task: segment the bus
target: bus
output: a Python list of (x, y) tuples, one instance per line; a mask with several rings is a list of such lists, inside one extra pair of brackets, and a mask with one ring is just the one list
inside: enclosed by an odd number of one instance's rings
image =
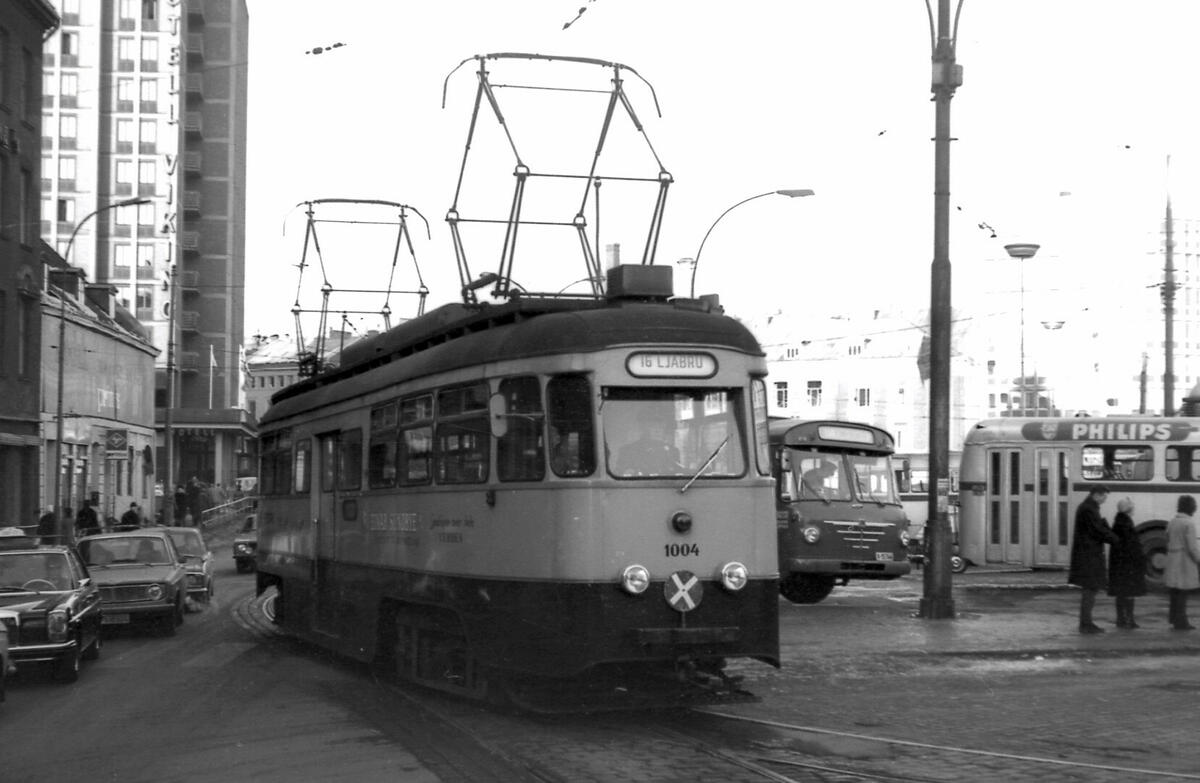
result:
[(892, 459), (894, 440), (887, 431), (870, 425), (844, 421), (791, 419), (772, 419), (769, 425), (772, 472), (776, 479), (776, 511), (781, 594), (792, 603), (816, 604), (828, 596), (836, 584), (846, 585), (850, 580), (891, 580), (910, 573), (908, 521), (898, 496)]
[(1096, 485), (1109, 488), (1114, 505), (1105, 515), (1115, 515), (1115, 501), (1126, 496), (1134, 502), (1134, 523), (1147, 556), (1147, 578), (1152, 586), (1160, 586), (1166, 549), (1165, 524), (1174, 514), (1178, 495), (1200, 493), (1200, 419), (1178, 417), (1126, 416), (1098, 418), (1009, 418), (982, 421), (969, 431), (963, 446), (960, 482), (960, 553), (972, 563), (1008, 564), (1036, 568), (1069, 567), (1075, 509)]
[(763, 350), (746, 327), (705, 300), (672, 298), (670, 266), (627, 265), (611, 269), (605, 298), (584, 300), (518, 296), (502, 303), (448, 304), (344, 350), (342, 365), (277, 392), (261, 423), (261, 475), (258, 513), (257, 588), (276, 590), (274, 620), (296, 637), (429, 687), (536, 709), (586, 704), (591, 695), (669, 701), (685, 685), (733, 699), (740, 691), (723, 670), (727, 660), (745, 658), (779, 666), (777, 571)]
[[(926, 559), (926, 527), (929, 514), (929, 454), (925, 452), (913, 453), (898, 453), (893, 456), (897, 486), (901, 503), (908, 519), (910, 561), (922, 566)], [(953, 573), (963, 573), (967, 568), (967, 561), (958, 554), (957, 539), (959, 508), (959, 467), (962, 453), (953, 451), (948, 454), (948, 476), (950, 484), (948, 499), (948, 513), (951, 532), (954, 537), (950, 566)]]

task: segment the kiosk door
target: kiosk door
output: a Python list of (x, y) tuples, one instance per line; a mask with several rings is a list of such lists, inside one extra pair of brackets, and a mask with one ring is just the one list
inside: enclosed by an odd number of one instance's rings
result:
[(1036, 468), (1035, 487), (1035, 505), (1036, 515), (1034, 531), (1035, 539), (1033, 565), (1067, 566), (1070, 561), (1069, 535), (1071, 522), (1069, 504), (1069, 484), (1070, 450), (1062, 448), (1038, 448), (1035, 453)]
[(1029, 534), (1022, 528), (1022, 520), (1028, 518), (1023, 507), (1025, 502), (1021, 483), (1023, 454), (1019, 448), (996, 448), (988, 451), (987, 491), (987, 528), (986, 561), (996, 563), (1022, 563), (1022, 543)]

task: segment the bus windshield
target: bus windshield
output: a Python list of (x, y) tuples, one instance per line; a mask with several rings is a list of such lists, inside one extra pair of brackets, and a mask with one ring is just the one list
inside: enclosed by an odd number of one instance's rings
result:
[(740, 425), (740, 391), (735, 389), (658, 389), (605, 387), (601, 412), (608, 469), (613, 476), (624, 478), (660, 477), (737, 477), (745, 473), (745, 450)]
[(893, 504), (900, 503), (895, 489), (890, 457), (885, 455), (849, 455), (848, 459), (854, 476), (856, 492), (861, 500), (882, 504), (886, 503)]
[(793, 448), (789, 450), (789, 462), (798, 489), (797, 500), (848, 501), (855, 498), (868, 502), (895, 504), (899, 503), (891, 473), (890, 457), (883, 455), (856, 455)]

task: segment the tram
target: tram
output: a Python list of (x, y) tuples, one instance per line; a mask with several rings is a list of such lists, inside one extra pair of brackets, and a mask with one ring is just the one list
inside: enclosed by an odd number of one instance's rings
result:
[(838, 583), (845, 585), (852, 579), (894, 579), (910, 572), (908, 523), (897, 490), (891, 457), (894, 447), (891, 435), (878, 427), (852, 422), (827, 420), (773, 419), (769, 424), (772, 472), (776, 479), (776, 507), (781, 594), (793, 603), (814, 604), (826, 598)]
[(496, 697), (536, 709), (557, 695), (669, 694), (672, 699), (699, 686), (728, 695), (738, 690), (723, 670), (728, 659), (747, 658), (778, 666), (778, 579), (767, 434), (765, 357), (751, 332), (705, 300), (672, 299), (670, 266), (620, 265), (609, 271), (605, 297), (583, 301), (519, 296), (502, 303), (448, 304), (344, 350), (341, 365), (276, 393), (262, 423), (257, 581), (259, 591), (276, 588), (275, 621), (302, 639), (431, 687), (485, 699)]
[(1114, 505), (1105, 515), (1115, 514), (1115, 500), (1128, 496), (1135, 504), (1134, 518), (1139, 537), (1147, 556), (1147, 577), (1152, 586), (1160, 586), (1166, 549), (1165, 523), (1174, 515), (1178, 495), (1200, 493), (1200, 420), (1186, 417), (1126, 416), (1098, 418), (1008, 418), (982, 421), (969, 431), (963, 445), (960, 482), (960, 553), (972, 563), (1008, 564), (1038, 568), (1066, 568), (1069, 564), (1075, 509), (1094, 486), (1107, 486)]

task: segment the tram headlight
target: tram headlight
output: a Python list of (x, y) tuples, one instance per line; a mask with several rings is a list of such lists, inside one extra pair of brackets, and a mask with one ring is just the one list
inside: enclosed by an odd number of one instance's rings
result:
[(722, 568), (721, 575), (721, 583), (724, 588), (733, 592), (739, 591), (745, 587), (748, 581), (748, 572), (746, 567), (737, 561), (728, 563)]
[(650, 575), (647, 569), (643, 566), (635, 564), (625, 568), (621, 577), (621, 585), (624, 590), (630, 594), (637, 595), (642, 593), (649, 587), (650, 581)]
[(814, 526), (808, 526), (802, 529), (802, 535), (806, 543), (811, 544), (815, 544), (821, 539), (821, 533), (820, 529)]

